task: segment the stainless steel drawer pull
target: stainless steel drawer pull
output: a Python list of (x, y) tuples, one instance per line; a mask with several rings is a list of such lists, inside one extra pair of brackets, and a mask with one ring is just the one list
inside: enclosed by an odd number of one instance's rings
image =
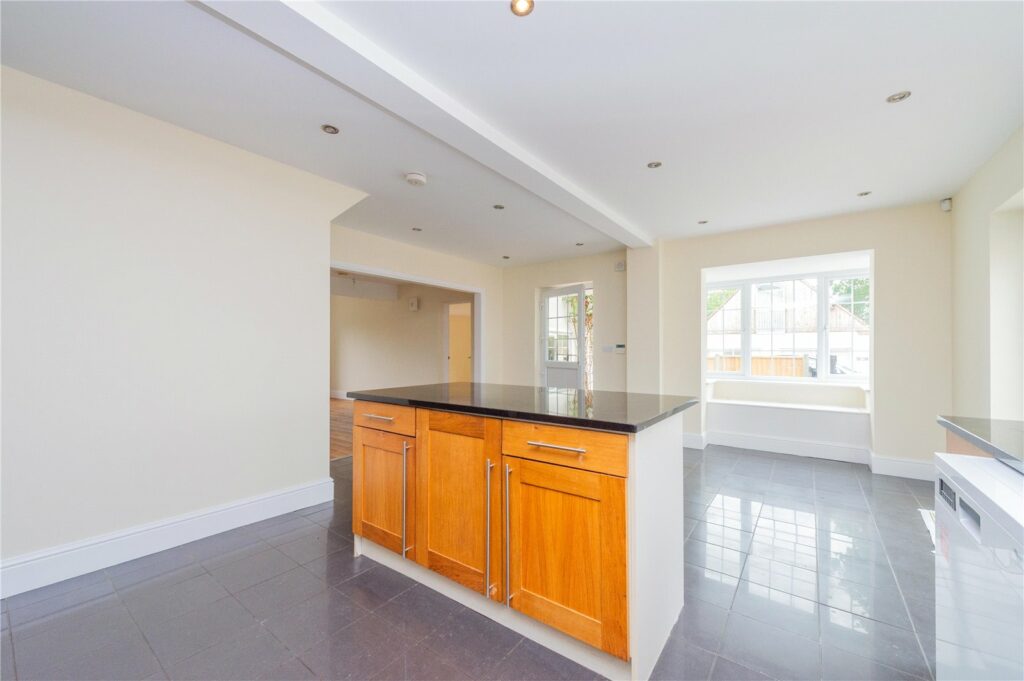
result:
[(570, 447), (537, 441), (527, 441), (527, 445), (561, 451), (576, 453), (581, 455), (585, 454), (587, 450), (583, 448)]
[(407, 546), (407, 463), (409, 446), (407, 441), (403, 441), (402, 448), (402, 492), (401, 499), (402, 507), (401, 530), (401, 555), (405, 557), (410, 547)]
[(495, 466), (488, 457), (485, 464), (485, 504), (486, 508), (485, 515), (485, 553), (484, 576), (484, 595), (490, 597), (491, 582), (490, 577), (491, 541), (491, 471)]
[(510, 571), (510, 483), (509, 479), (512, 472), (511, 466), (505, 463), (504, 490), (504, 519), (505, 523), (504, 542), (505, 563), (504, 586), (506, 595), (505, 600), (506, 607), (511, 607), (511, 602), (513, 595), (511, 592)]
[(363, 417), (370, 419), (374, 419), (383, 421), (392, 422), (395, 420), (394, 417), (372, 414), (364, 414)]

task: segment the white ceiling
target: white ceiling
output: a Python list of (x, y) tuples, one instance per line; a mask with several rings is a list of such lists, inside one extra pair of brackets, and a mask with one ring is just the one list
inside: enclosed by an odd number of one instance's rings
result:
[[(631, 223), (656, 236), (683, 236), (943, 198), (954, 193), (1021, 123), (1024, 82), (1024, 4), (1017, 2), (818, 2), (538, 2), (531, 16), (516, 19), (502, 2), (330, 2), (329, 8), (361, 33), (604, 202)], [(906, 89), (914, 94), (902, 104), (886, 104), (886, 96)], [(664, 162), (658, 171), (645, 168), (652, 159)]]
[[(2, 2), (2, 63), (365, 191), (370, 195), (337, 220), (343, 225), (497, 265), (514, 264), (601, 252), (622, 247), (618, 242), (406, 122), (399, 119), (195, 5), (182, 2)], [(407, 171), (423, 171), (429, 176), (426, 187), (411, 187), (402, 178)], [(343, 129), (336, 137), (321, 133), (320, 124), (330, 122)], [(493, 204), (505, 204), (506, 210), (494, 211)]]
[[(943, 198), (955, 192), (1022, 122), (1024, 62), (1022, 3), (802, 3), (538, 2), (533, 15), (516, 19), (505, 2), (368, 2), (44, 3), (2, 2), (2, 62), (366, 191), (371, 195), (339, 219), (345, 225), (495, 264), (548, 260), (674, 237)], [(428, 186), (412, 189), (401, 178), (411, 169), (428, 173)], [(908, 88), (914, 95), (900, 105), (885, 104), (886, 95)], [(328, 138), (317, 129), (326, 121), (340, 126), (343, 134)], [(645, 167), (651, 159), (664, 162), (656, 171)]]

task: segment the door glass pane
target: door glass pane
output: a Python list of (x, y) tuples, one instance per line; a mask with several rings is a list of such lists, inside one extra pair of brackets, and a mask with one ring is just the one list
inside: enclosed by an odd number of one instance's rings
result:
[(570, 362), (574, 363), (578, 361), (578, 326), (579, 322), (577, 314), (579, 297), (577, 293), (554, 296), (548, 299), (547, 312), (547, 341), (548, 361)]

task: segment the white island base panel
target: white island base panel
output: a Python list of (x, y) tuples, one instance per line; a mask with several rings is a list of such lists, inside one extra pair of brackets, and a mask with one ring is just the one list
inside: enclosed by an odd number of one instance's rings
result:
[(354, 536), (354, 555), (364, 555), (432, 589), (546, 647), (610, 679), (648, 680), (684, 605), (684, 570), (683, 421), (680, 412), (630, 437), (627, 489), (627, 519), (629, 567), (629, 634), (632, 659), (627, 662), (605, 653), (500, 603), (489, 599), (360, 536)]

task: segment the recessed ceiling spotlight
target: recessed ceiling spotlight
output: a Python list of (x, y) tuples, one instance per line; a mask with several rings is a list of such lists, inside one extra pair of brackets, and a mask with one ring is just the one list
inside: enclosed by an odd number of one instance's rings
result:
[(321, 124), (321, 129), (325, 134), (335, 135), (339, 133), (339, 128), (333, 125), (329, 124)]
[(414, 227), (410, 229), (415, 232), (422, 232), (423, 230), (423, 229), (418, 227)]
[(506, 255), (504, 255), (501, 257), (505, 260), (511, 259), (510, 258), (510, 256)]
[(513, 14), (520, 17), (526, 16), (532, 12), (534, 8), (534, 0), (511, 0), (510, 6)]
[(505, 206), (501, 204), (495, 204), (494, 206), (493, 204), (493, 209), (498, 210), (504, 210), (505, 208)]
[(858, 192), (857, 195), (859, 197), (865, 197), (871, 194), (873, 192), (869, 191)]
[(584, 245), (584, 243), (582, 242), (577, 242), (576, 241), (575, 246), (580, 247)]
[(653, 161), (648, 163), (647, 162), (647, 167), (651, 169), (655, 169), (660, 167), (662, 166), (662, 162), (658, 161)]
[(892, 94), (885, 99), (889, 103), (898, 103), (908, 99), (911, 95), (911, 91), (903, 91)]
[(708, 220), (699, 220), (698, 223), (700, 225), (704, 225), (708, 223)]

